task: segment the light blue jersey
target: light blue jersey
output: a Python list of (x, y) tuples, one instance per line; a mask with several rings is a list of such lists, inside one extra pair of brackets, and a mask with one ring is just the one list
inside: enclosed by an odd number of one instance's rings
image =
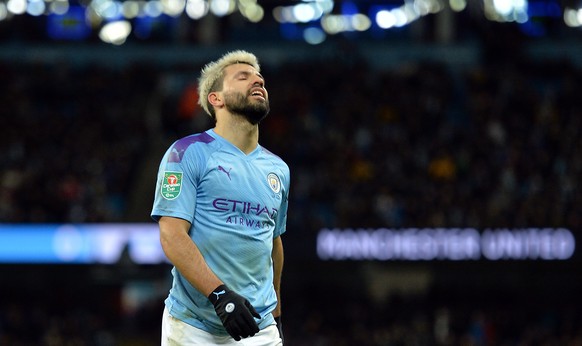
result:
[[(177, 140), (165, 153), (159, 168), (152, 217), (157, 221), (162, 215), (184, 219), (191, 223), (190, 236), (200, 250), (210, 268), (227, 286), (249, 300), (262, 317), (257, 322), (261, 330), (273, 322), (272, 312), (277, 303), (276, 294), (273, 285), (273, 269), (271, 254), (274, 238), (285, 232), (286, 228), (289, 182), (289, 168), (283, 160), (259, 145), (253, 152), (247, 155), (211, 130)], [(171, 315), (191, 325), (216, 335), (227, 335), (225, 330), (210, 301), (190, 284), (174, 266), (172, 273), (174, 278), (172, 288), (165, 302)]]

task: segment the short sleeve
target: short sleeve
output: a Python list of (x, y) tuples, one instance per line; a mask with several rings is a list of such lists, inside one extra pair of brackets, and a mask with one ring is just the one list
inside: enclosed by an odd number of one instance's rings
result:
[(193, 148), (189, 148), (179, 155), (176, 155), (176, 143), (174, 143), (165, 154), (159, 166), (156, 183), (154, 203), (152, 208), (151, 217), (157, 222), (161, 216), (169, 216), (183, 219), (192, 223), (194, 218), (194, 212), (196, 203), (197, 167), (198, 166), (191, 152)]

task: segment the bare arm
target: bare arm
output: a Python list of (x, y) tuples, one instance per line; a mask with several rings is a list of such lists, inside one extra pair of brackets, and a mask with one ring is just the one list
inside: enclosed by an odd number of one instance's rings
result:
[(211, 270), (208, 266), (198, 248), (188, 234), (190, 223), (182, 219), (170, 217), (161, 217), (159, 221), (160, 235), (160, 241), (165, 254), (171, 262), (184, 277), (198, 290), (205, 296), (210, 295), (212, 291), (223, 283)]
[(272, 255), (274, 276), (273, 281), (278, 303), (275, 309), (272, 313), (274, 317), (279, 317), (281, 314), (281, 296), (280, 291), (281, 281), (284, 259), (284, 253), (282, 240), (280, 236), (273, 239), (273, 246)]

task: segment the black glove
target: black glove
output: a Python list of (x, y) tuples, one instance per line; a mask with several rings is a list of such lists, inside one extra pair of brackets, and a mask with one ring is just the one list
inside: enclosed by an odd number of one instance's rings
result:
[(279, 316), (274, 318), (277, 325), (277, 328), (279, 332), (280, 337), (284, 345), (283, 327), (282, 326), (281, 316)]
[(253, 317), (260, 318), (260, 316), (248, 300), (231, 290), (225, 285), (219, 285), (208, 297), (214, 306), (216, 313), (221, 320), (223, 325), (228, 333), (237, 341), (247, 337), (254, 335), (260, 330)]

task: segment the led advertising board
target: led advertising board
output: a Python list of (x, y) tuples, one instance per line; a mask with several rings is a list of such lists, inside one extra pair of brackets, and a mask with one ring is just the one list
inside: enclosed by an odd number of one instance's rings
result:
[(159, 241), (159, 233), (157, 224), (139, 223), (117, 224), (39, 224), (0, 224), (0, 263), (53, 263), (90, 264), (94, 263), (107, 264), (116, 264), (126, 252), (132, 261), (138, 264), (155, 264), (167, 262)]
[[(389, 261), (467, 261), (484, 260), (488, 261), (509, 260), (563, 261), (574, 258), (576, 247), (576, 239), (570, 230), (563, 228), (491, 229), (478, 230), (473, 228), (418, 228), (396, 229), (381, 228), (377, 229), (323, 229), (318, 232), (315, 242), (311, 248), (321, 261), (358, 260)], [(117, 264), (125, 255), (136, 264), (157, 264), (169, 263), (160, 245), (158, 225), (154, 223), (112, 223), (106, 224), (0, 224), (0, 263), (107, 264)]]
[(563, 228), (487, 229), (481, 231), (473, 228), (410, 228), (406, 229), (321, 229), (317, 237), (317, 256), (323, 260), (400, 260), (411, 261), (454, 260), (567, 260), (573, 257), (576, 247), (575, 238), (570, 230)]

